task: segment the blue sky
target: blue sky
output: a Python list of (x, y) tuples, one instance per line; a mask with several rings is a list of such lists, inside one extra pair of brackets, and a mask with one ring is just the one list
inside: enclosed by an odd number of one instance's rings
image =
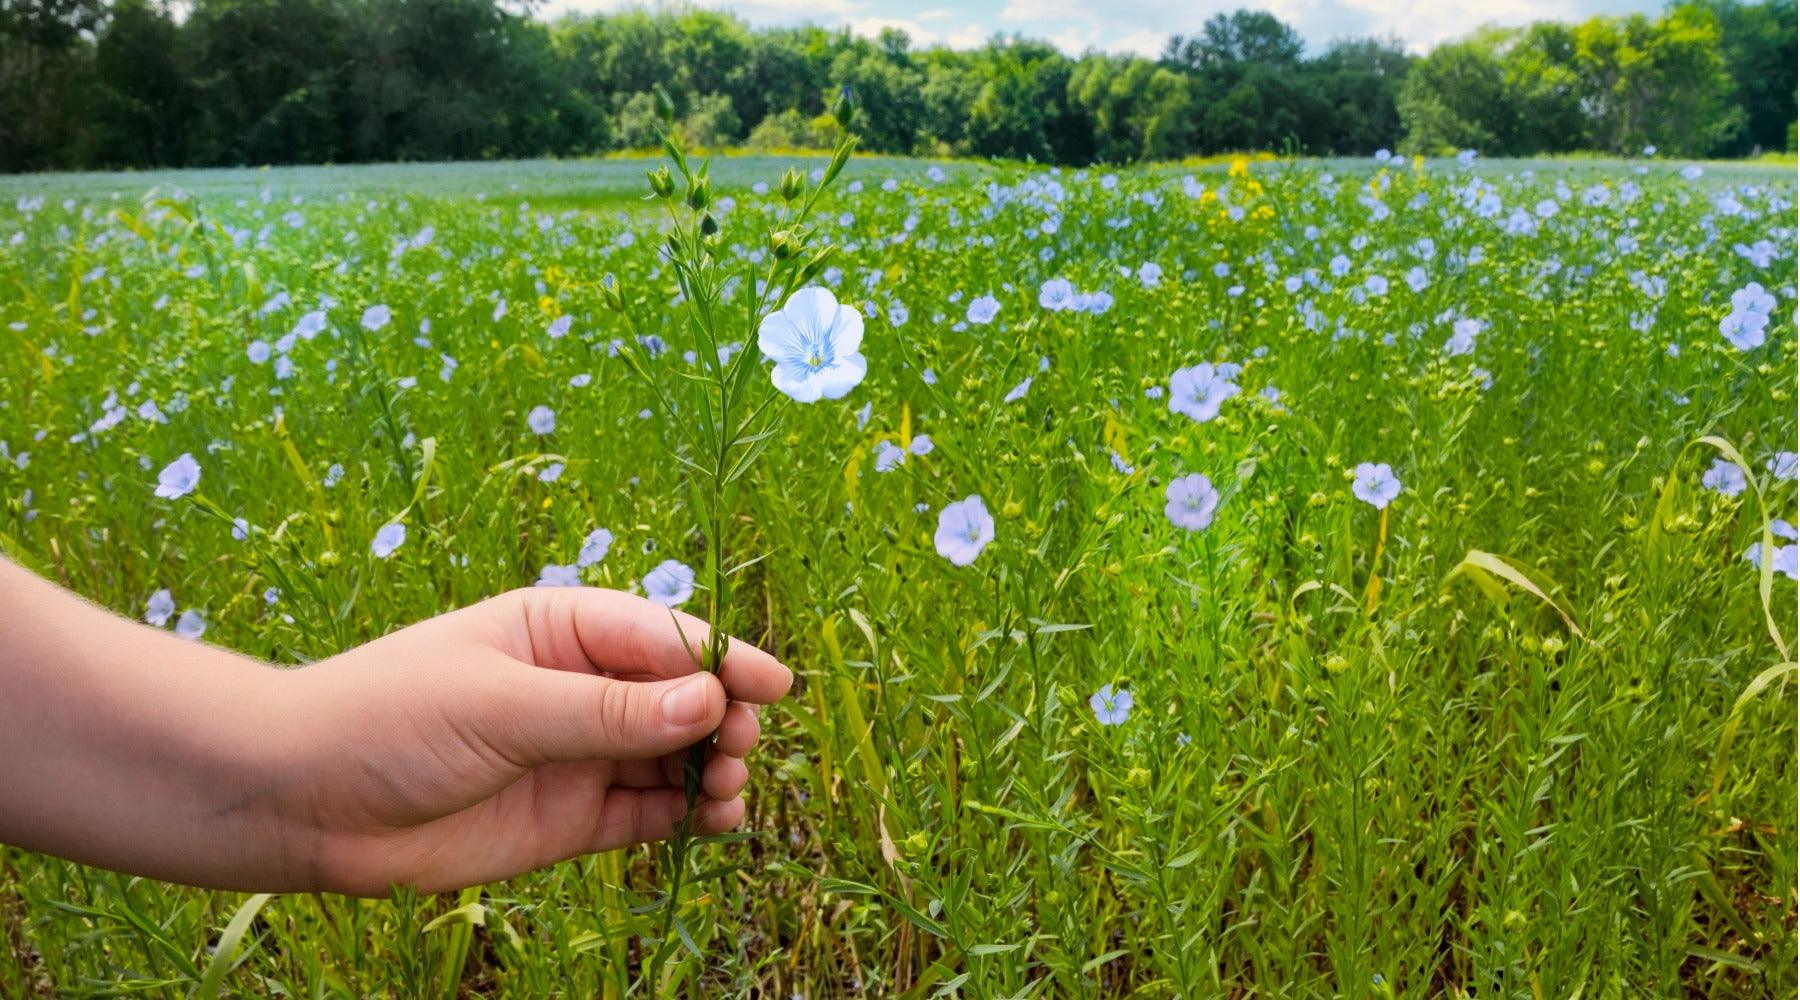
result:
[[(1194, 32), (1213, 13), (1245, 7), (1267, 10), (1297, 29), (1315, 51), (1342, 35), (1395, 35), (1415, 52), (1488, 23), (1514, 25), (1545, 19), (1575, 21), (1600, 13), (1657, 12), (1663, 0), (1237, 0), (928, 0), (912, 4), (896, 0), (701, 0), (696, 6), (733, 11), (751, 24), (844, 26), (871, 36), (887, 25), (904, 29), (918, 45), (973, 46), (997, 31), (1047, 39), (1073, 55), (1091, 47), (1108, 51), (1156, 54), (1170, 34)], [(608, 11), (630, 6), (656, 6), (636, 0), (547, 0), (539, 15), (552, 18), (566, 11)]]

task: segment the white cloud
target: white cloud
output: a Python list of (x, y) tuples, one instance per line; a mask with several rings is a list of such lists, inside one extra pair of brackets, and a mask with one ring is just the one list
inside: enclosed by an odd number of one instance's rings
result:
[(697, 3), (686, 3), (679, 0), (549, 0), (537, 13), (538, 17), (549, 20), (570, 12), (589, 13), (612, 13), (631, 8), (677, 12), (690, 7), (729, 10), (755, 25), (792, 24), (807, 21), (817, 22), (854, 13), (864, 5), (854, 0), (701, 0)]
[[(915, 49), (938, 45), (961, 49), (974, 48), (984, 44), (990, 33), (986, 27), (975, 23), (966, 23), (956, 26), (929, 26), (921, 22), (927, 17), (922, 13), (918, 19), (867, 16), (844, 18), (837, 25), (847, 28), (854, 34), (869, 38), (876, 38), (884, 28), (895, 28), (904, 32)], [(944, 20), (944, 16), (934, 16), (931, 20)]]
[(1039, 33), (1035, 32), (1027, 32), (1032, 36), (1044, 39), (1066, 54), (1079, 55), (1094, 45), (1092, 35), (1079, 29), (1071, 28), (1056, 32)]
[(818, 18), (823, 15), (848, 14), (863, 6), (848, 0), (734, 0), (723, 5), (753, 20), (781, 20)]
[(1168, 39), (1168, 33), (1149, 30), (1138, 30), (1122, 35), (1104, 46), (1110, 51), (1131, 53), (1148, 57), (1160, 56)]
[(1008, 0), (998, 15), (1002, 21), (1030, 22), (1054, 19), (1089, 19), (1095, 15), (1085, 0)]
[(984, 44), (994, 32), (983, 25), (970, 23), (949, 32), (943, 37), (943, 43), (952, 48), (963, 49), (979, 47)]
[(894, 28), (906, 33), (915, 48), (935, 44), (941, 40), (938, 33), (912, 20), (874, 16), (845, 18), (841, 23), (856, 35), (872, 38), (877, 37), (883, 29)]
[(1579, 21), (1605, 10), (1657, 10), (1655, 0), (1331, 0), (1267, 0), (1260, 6), (1297, 29), (1315, 51), (1336, 38), (1355, 35), (1398, 36), (1411, 51), (1422, 53), (1439, 43), (1461, 37), (1489, 24), (1516, 26), (1539, 20)]

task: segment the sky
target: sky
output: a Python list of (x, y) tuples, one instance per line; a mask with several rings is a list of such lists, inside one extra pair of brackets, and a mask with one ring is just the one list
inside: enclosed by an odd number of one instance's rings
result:
[[(994, 33), (1017, 34), (1050, 41), (1073, 56), (1091, 48), (1118, 53), (1158, 54), (1170, 34), (1194, 34), (1211, 15), (1241, 8), (1265, 9), (1296, 29), (1315, 53), (1338, 37), (1375, 35), (1399, 37), (1409, 50), (1422, 53), (1438, 43), (1465, 34), (1485, 24), (1518, 25), (1537, 20), (1580, 21), (1597, 14), (1661, 11), (1664, 0), (926, 0), (912, 4), (898, 0), (701, 0), (694, 6), (728, 10), (755, 26), (790, 26), (808, 23), (873, 36), (886, 26), (904, 29), (917, 48), (938, 43), (960, 48), (977, 46)], [(628, 7), (657, 6), (654, 0), (545, 0), (538, 16), (552, 18), (569, 11), (602, 12)]]

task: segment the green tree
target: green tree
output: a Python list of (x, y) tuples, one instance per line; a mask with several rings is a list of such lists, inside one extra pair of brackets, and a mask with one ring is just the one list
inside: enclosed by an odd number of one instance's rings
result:
[(1706, 9), (1692, 6), (1674, 8), (1654, 22), (1641, 15), (1593, 18), (1574, 28), (1574, 68), (1580, 79), (1583, 105), (1590, 121), (1589, 137), (1594, 147), (1619, 154), (1631, 154), (1649, 144), (1678, 155), (1704, 155), (1736, 129), (1739, 111), (1725, 103), (1731, 85), (1721, 56), (1717, 26)]
[(810, 118), (791, 108), (784, 111), (768, 115), (751, 130), (744, 143), (751, 148), (765, 150), (800, 149), (829, 150), (835, 138), (835, 123), (828, 115)]
[(888, 29), (873, 39), (819, 27), (753, 29), (734, 15), (684, 6), (567, 16), (548, 24), (501, 0), (185, 0), (177, 18), (173, 0), (0, 0), (0, 169), (562, 155), (655, 144), (657, 87), (671, 94), (681, 134), (700, 147), (751, 141), (765, 147), (815, 144), (816, 120), (848, 85), (866, 150), (974, 155), (1074, 164), (1172, 158), (1199, 152), (1264, 149), (1361, 155), (1383, 145), (1428, 152), (1471, 146), (1496, 155), (1599, 149), (1628, 154), (1649, 143), (1674, 153), (1748, 153), (1793, 142), (1795, 0), (1682, 0), (1663, 14), (1479, 31), (1414, 60), (1393, 39), (1343, 39), (1309, 58), (1296, 31), (1268, 12), (1241, 10), (1211, 16), (1195, 34), (1171, 37), (1160, 60), (1090, 54), (1073, 60), (1043, 41), (1000, 36), (975, 49), (915, 48), (904, 33)]
[(729, 97), (723, 94), (714, 93), (701, 96), (693, 101), (688, 112), (677, 124), (677, 130), (685, 146), (690, 149), (703, 150), (734, 144), (743, 136), (742, 126)]
[(874, 152), (912, 153), (918, 141), (924, 116), (923, 77), (913, 66), (905, 34), (885, 28), (877, 45), (860, 39), (846, 46), (831, 63), (829, 93), (821, 94), (821, 104), (834, 100), (839, 88), (849, 86), (856, 108), (856, 120), (862, 146)]
[(77, 159), (81, 163), (111, 166), (165, 166), (185, 163), (188, 126), (194, 114), (192, 84), (182, 64), (182, 33), (166, 6), (146, 0), (118, 0), (106, 28), (96, 41), (94, 65), (97, 87), (90, 126)]
[(662, 118), (654, 93), (640, 92), (628, 96), (619, 107), (616, 114), (617, 124), (613, 132), (614, 142), (617, 148), (631, 150), (653, 149), (659, 146)]
[(1739, 127), (1719, 142), (1713, 152), (1720, 155), (1740, 156), (1768, 150), (1793, 149), (1793, 131), (1796, 118), (1796, 85), (1797, 16), (1795, 0), (1767, 0), (1761, 3), (1744, 3), (1737, 0), (1700, 0), (1694, 5), (1706, 8), (1719, 28), (1721, 56), (1732, 83), (1728, 100), (1743, 112)]
[(1254, 64), (1269, 66), (1294, 66), (1299, 64), (1304, 48), (1303, 40), (1293, 29), (1268, 12), (1241, 10), (1230, 13), (1218, 13), (1208, 20), (1199, 35), (1189, 37), (1173, 36), (1165, 47), (1164, 61), (1176, 63), (1196, 73), (1212, 76), (1229, 87)]
[(328, 0), (197, 0), (183, 28), (198, 112), (191, 157), (205, 164), (243, 164), (328, 161), (350, 156), (348, 137), (352, 110), (384, 97), (365, 76), (366, 91), (351, 94), (347, 67), (353, 58), (372, 61), (366, 46), (367, 24), (358, 24), (349, 10)]
[(86, 113), (94, 102), (92, 37), (107, 19), (103, 0), (9, 0), (0, 4), (0, 170), (31, 169), (63, 161), (80, 142)]
[(1584, 104), (1585, 91), (1576, 64), (1576, 39), (1573, 27), (1553, 22), (1539, 22), (1513, 35), (1502, 59), (1508, 103), (1515, 112), (1509, 117), (1514, 128), (1506, 151), (1520, 155), (1568, 151), (1587, 147), (1589, 140), (1589, 116)]
[(982, 81), (969, 107), (966, 131), (966, 150), (980, 155), (1065, 163), (1089, 163), (1095, 158), (1097, 145), (1092, 115), (1074, 98), (1076, 64), (1047, 43), (997, 39), (978, 52), (974, 72)]
[(1397, 107), (1407, 133), (1401, 145), (1405, 151), (1430, 155), (1463, 148), (1475, 148), (1497, 154), (1514, 152), (1518, 128), (1517, 109), (1510, 103), (1506, 74), (1497, 50), (1510, 36), (1509, 32), (1489, 28), (1463, 40), (1438, 46), (1412, 67), (1399, 93)]
[(1319, 102), (1319, 113), (1324, 116), (1323, 127), (1315, 133), (1319, 145), (1311, 151), (1350, 155), (1360, 155), (1397, 146), (1403, 133), (1398, 107), (1399, 92), (1413, 61), (1397, 39), (1344, 39), (1333, 43), (1319, 59), (1306, 65), (1301, 81), (1307, 92)]

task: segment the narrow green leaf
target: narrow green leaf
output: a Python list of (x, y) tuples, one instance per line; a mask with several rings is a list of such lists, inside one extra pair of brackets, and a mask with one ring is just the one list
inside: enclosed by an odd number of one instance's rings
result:
[(1492, 580), (1497, 577), (1530, 594), (1555, 611), (1572, 634), (1583, 638), (1583, 633), (1571, 615), (1521, 570), (1501, 556), (1472, 548), (1446, 578), (1446, 582), (1459, 575), (1467, 576), (1476, 582), (1491, 599), (1503, 604), (1503, 593)]
[(240, 944), (260, 910), (273, 898), (271, 893), (251, 895), (236, 911), (221, 935), (203, 976), (193, 995), (196, 1000), (210, 1000), (218, 995), (225, 977), (234, 966)]

